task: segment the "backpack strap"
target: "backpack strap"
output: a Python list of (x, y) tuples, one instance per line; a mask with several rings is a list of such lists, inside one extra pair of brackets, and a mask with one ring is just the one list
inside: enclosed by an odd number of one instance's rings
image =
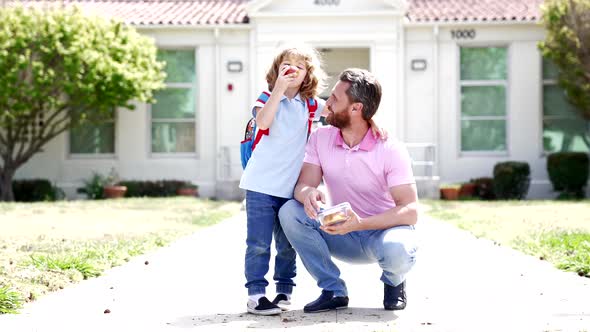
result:
[[(252, 151), (254, 150), (256, 146), (260, 141), (263, 135), (269, 135), (269, 128), (263, 130), (259, 129), (256, 131), (257, 126), (254, 126), (254, 130), (255, 136), (254, 141), (252, 147)], [(266, 103), (270, 97), (270, 93), (266, 91), (263, 91), (260, 95), (256, 101), (255, 107), (263, 107)]]
[(308, 123), (308, 130), (307, 134), (308, 138), (311, 133), (312, 124), (315, 117), (315, 112), (317, 111), (318, 105), (317, 101), (313, 98), (309, 98), (306, 100), (309, 114)]

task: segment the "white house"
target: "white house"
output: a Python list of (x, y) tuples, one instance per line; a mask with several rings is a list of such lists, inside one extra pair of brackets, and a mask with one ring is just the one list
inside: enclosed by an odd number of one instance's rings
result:
[(589, 151), (588, 142), (590, 128), (587, 122), (576, 119), (555, 83), (555, 71), (542, 60), (537, 43), (544, 39), (544, 29), (539, 23), (541, 0), (308, 0), (304, 1), (270, 0), (136, 0), (83, 0), (43, 1), (18, 1), (33, 5), (78, 4), (88, 11), (122, 19), (154, 39), (168, 63), (168, 87), (156, 95), (159, 101), (156, 105), (137, 104), (136, 111), (118, 110), (113, 123), (83, 131), (69, 133), (55, 139), (16, 174), (18, 178), (49, 178), (73, 197), (76, 188), (95, 171), (106, 174), (113, 166), (123, 179), (176, 179), (189, 180), (199, 185), (202, 197), (239, 198), (242, 194), (237, 186), (241, 173), (239, 145), (252, 101), (265, 86), (264, 73), (277, 46), (285, 40), (305, 41), (323, 52), (326, 71), (334, 77), (345, 67), (363, 67), (375, 72), (382, 84), (384, 93), (377, 120), (390, 134), (407, 143), (414, 158), (421, 195), (435, 195), (439, 182), (463, 182), (476, 177), (491, 176), (494, 163), (509, 160), (527, 161), (533, 170), (529, 198), (552, 197), (546, 169), (546, 152), (561, 150)]

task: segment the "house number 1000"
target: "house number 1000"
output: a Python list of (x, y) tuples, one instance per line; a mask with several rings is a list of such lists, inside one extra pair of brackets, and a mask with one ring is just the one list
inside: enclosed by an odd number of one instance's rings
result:
[(340, 4), (340, 0), (314, 0), (314, 4), (320, 6), (337, 6)]

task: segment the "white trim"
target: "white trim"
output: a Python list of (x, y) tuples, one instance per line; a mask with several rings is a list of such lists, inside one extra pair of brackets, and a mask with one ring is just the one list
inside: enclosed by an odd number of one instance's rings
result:
[(163, 83), (165, 84), (165, 88), (183, 88), (181, 89), (193, 88), (195, 84), (191, 83), (178, 83), (170, 82), (168, 83)]
[[(468, 157), (472, 156), (485, 157), (509, 156), (511, 150), (510, 137), (510, 113), (510, 95), (511, 46), (510, 42), (476, 42), (474, 43), (456, 43), (456, 71), (458, 82), (456, 92), (456, 100), (458, 101), (456, 106), (457, 118), (457, 133), (456, 131), (458, 157)], [(461, 55), (461, 48), (489, 48), (492, 47), (501, 47), (506, 48), (506, 80), (491, 80), (487, 81), (483, 80), (463, 81), (461, 78), (461, 65), (460, 61)], [(492, 150), (470, 151), (462, 151), (462, 120), (505, 120), (505, 150), (496, 152)], [(501, 116), (462, 116), (461, 89), (464, 86), (505, 86), (505, 115)]]
[(140, 24), (126, 23), (132, 26), (138, 30), (198, 30), (212, 30), (216, 29), (231, 30), (250, 30), (254, 28), (250, 23), (236, 24), (202, 24), (192, 25), (170, 24)]
[(401, 138), (403, 142), (407, 140), (408, 117), (406, 113), (406, 96), (405, 91), (406, 89), (405, 84), (406, 80), (405, 67), (406, 56), (405, 37), (405, 31), (401, 22), (398, 20), (396, 29), (398, 38), (397, 49), (395, 53), (398, 58), (398, 75), (399, 79), (397, 80), (396, 87), (398, 102), (397, 109), (398, 107), (397, 113), (399, 113), (402, 118), (400, 121), (401, 127), (399, 123), (396, 129), (401, 131)]
[(347, 12), (302, 12), (294, 13), (290, 12), (268, 13), (263, 13), (247, 14), (251, 18), (281, 18), (292, 17), (296, 18), (305, 17), (360, 17), (358, 16), (367, 17), (380, 17), (403, 16), (406, 14), (400, 11), (394, 10), (384, 10), (380, 11), (369, 11)]
[[(346, 13), (329, 13), (329, 15), (314, 12), (302, 13), (286, 14), (286, 16), (300, 17), (303, 16), (350, 16), (378, 16), (391, 15), (391, 13), (401, 16), (406, 14), (409, 7), (408, 0), (383, 0), (384, 4), (394, 8), (396, 8), (391, 10), (355, 12), (354, 14)], [(257, 0), (249, 2), (246, 6), (246, 11), (249, 18), (258, 17), (284, 17), (284, 13), (261, 13), (260, 10), (269, 5), (274, 1), (270, 0)]]
[(438, 145), (441, 142), (439, 137), (440, 133), (440, 117), (439, 113), (440, 107), (440, 65), (439, 61), (440, 51), (440, 30), (438, 25), (433, 26), (434, 47), (433, 53), (434, 61), (433, 59), (434, 82), (433, 81), (434, 97), (434, 103), (433, 107), (434, 117), (434, 129), (435, 151), (435, 163), (433, 173), (439, 175), (437, 174), (441, 174), (441, 164), (440, 159), (437, 155), (440, 153)]
[(463, 81), (459, 81), (461, 82), (461, 86), (472, 87), (478, 87), (497, 86), (507, 86), (507, 80), (488, 80), (490, 81), (482, 80), (467, 80)]
[(487, 22), (479, 21), (467, 21), (445, 22), (436, 21), (424, 22), (414, 22), (407, 20), (407, 16), (404, 23), (404, 27), (412, 28), (415, 27), (423, 27), (436, 26), (441, 27), (466, 26), (481, 26), (485, 27), (502, 26), (507, 26), (514, 25), (519, 26), (523, 25), (540, 26), (540, 20), (530, 21), (485, 21)]
[(215, 141), (213, 145), (215, 150), (213, 152), (213, 162), (215, 181), (217, 184), (221, 179), (221, 172), (220, 165), (221, 151), (220, 147), (221, 137), (220, 133), (221, 131), (221, 86), (221, 52), (219, 43), (220, 37), (219, 29), (214, 29), (214, 36), (215, 41), (214, 52), (215, 80), (214, 86), (215, 102), (214, 108), (215, 110), (215, 115), (214, 119), (215, 123), (212, 127), (215, 131), (213, 136)]

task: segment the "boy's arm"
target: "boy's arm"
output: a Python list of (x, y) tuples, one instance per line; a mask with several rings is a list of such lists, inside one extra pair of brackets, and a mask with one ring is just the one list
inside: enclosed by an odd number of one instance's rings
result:
[(294, 73), (289, 74), (285, 75), (287, 70), (289, 69), (289, 66), (284, 66), (280, 71), (274, 85), (273, 89), (269, 98), (265, 105), (257, 112), (256, 117), (256, 123), (258, 127), (262, 130), (268, 129), (271, 126), (279, 107), (282, 97), (285, 93), (288, 87), (288, 85), (294, 78)]
[(268, 128), (271, 126), (279, 106), (283, 93), (278, 93), (276, 88), (271, 94), (268, 100), (263, 107), (257, 110), (256, 115), (256, 124), (259, 129), (263, 130)]

